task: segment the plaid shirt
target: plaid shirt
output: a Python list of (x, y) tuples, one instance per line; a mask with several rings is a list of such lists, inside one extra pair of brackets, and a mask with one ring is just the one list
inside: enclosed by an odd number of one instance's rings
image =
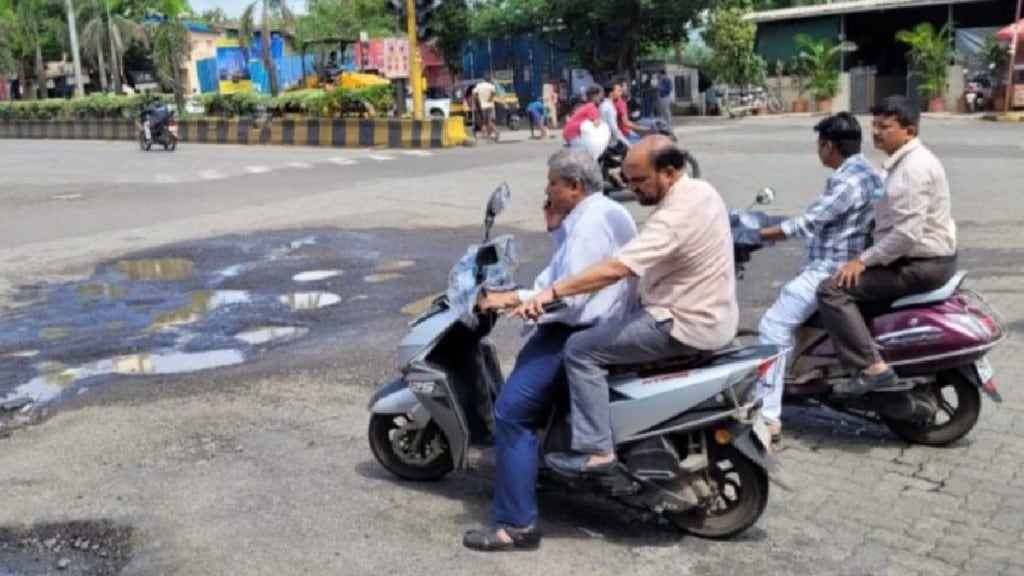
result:
[(871, 243), (872, 215), (873, 203), (883, 188), (883, 181), (880, 175), (861, 153), (848, 158), (828, 179), (825, 191), (801, 215), (783, 222), (781, 227), (786, 236), (791, 238), (795, 236), (806, 239), (807, 253), (806, 268), (834, 271), (843, 263), (860, 255)]

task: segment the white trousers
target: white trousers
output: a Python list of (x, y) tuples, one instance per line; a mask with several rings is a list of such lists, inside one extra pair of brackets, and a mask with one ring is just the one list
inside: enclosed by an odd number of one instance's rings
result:
[(817, 311), (816, 290), (820, 282), (831, 275), (829, 271), (804, 269), (799, 275), (784, 286), (778, 298), (763, 316), (759, 324), (759, 337), (763, 344), (776, 345), (787, 349), (777, 360), (763, 379), (758, 382), (756, 392), (759, 396), (767, 393), (761, 409), (761, 415), (766, 421), (777, 424), (781, 423), (781, 416), (784, 380), (788, 362), (789, 350), (795, 345), (795, 330)]

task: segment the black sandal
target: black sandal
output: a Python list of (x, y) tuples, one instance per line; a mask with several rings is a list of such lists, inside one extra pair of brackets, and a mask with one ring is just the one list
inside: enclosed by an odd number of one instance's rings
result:
[[(500, 551), (534, 550), (540, 547), (541, 535), (537, 528), (517, 528), (498, 524), (486, 530), (472, 530), (465, 533), (463, 541), (464, 546), (473, 550), (489, 552)], [(498, 533), (503, 531), (510, 539), (509, 543), (503, 540)]]

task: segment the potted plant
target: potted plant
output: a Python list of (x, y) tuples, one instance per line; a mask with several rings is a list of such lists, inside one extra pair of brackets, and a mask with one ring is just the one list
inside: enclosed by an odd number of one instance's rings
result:
[(945, 109), (943, 98), (947, 88), (947, 68), (953, 59), (954, 49), (950, 39), (948, 23), (937, 31), (931, 23), (924, 22), (909, 30), (901, 30), (897, 32), (896, 39), (909, 47), (907, 58), (910, 70), (920, 75), (921, 81), (918, 88), (921, 96), (927, 103), (928, 112), (939, 112)]
[(831, 111), (831, 101), (838, 92), (840, 72), (839, 63), (841, 53), (856, 51), (857, 45), (849, 41), (835, 42), (828, 39), (812, 37), (806, 34), (798, 34), (795, 38), (796, 44), (799, 50), (798, 57), (805, 63), (808, 76), (808, 85), (812, 96), (817, 102), (817, 111), (826, 113)]
[(796, 91), (796, 98), (791, 105), (792, 112), (797, 113), (803, 113), (807, 112), (808, 102), (802, 98), (808, 89), (808, 74), (806, 62), (798, 56), (793, 58), (789, 68), (789, 76), (792, 84)]
[(997, 38), (994, 33), (986, 37), (978, 54), (982, 67), (988, 70), (990, 78), (992, 89), (986, 105), (997, 110), (1005, 104), (1005, 81), (1007, 77), (1007, 67), (1009, 63), (1009, 51), (1008, 46)]

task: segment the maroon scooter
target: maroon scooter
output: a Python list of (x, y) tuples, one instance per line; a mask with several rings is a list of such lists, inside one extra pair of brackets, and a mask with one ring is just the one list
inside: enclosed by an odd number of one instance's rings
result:
[[(985, 355), (1007, 336), (1001, 315), (978, 294), (962, 287), (967, 271), (958, 271), (944, 286), (930, 292), (908, 296), (886, 305), (862, 308), (882, 357), (900, 377), (896, 384), (856, 397), (837, 398), (831, 392), (833, 386), (851, 377), (852, 373), (841, 365), (832, 343), (817, 313), (798, 329), (794, 348), (790, 352), (784, 386), (784, 403), (795, 404), (819, 403), (864, 418), (880, 421), (901, 438), (911, 443), (938, 446), (949, 444), (965, 436), (977, 422), (980, 413), (982, 392), (998, 403), (1002, 401), (994, 379), (994, 371)], [(742, 277), (744, 266), (763, 244), (752, 240), (751, 229), (779, 223), (781, 219), (758, 212), (732, 211), (732, 222), (737, 276)], [(746, 330), (740, 336), (757, 334)]]

